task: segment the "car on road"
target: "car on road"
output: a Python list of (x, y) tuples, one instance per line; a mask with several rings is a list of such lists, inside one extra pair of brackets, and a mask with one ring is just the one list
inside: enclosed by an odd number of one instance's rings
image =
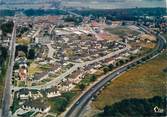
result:
[(76, 104), (77, 105), (81, 102), (77, 101)]

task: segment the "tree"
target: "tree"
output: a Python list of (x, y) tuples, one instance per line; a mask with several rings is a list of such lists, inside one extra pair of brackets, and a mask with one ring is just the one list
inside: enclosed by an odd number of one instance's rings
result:
[(96, 80), (96, 76), (94, 74), (90, 76), (90, 82), (94, 82)]
[(2, 56), (1, 57), (0, 55), (1, 59), (5, 60), (7, 57), (8, 53), (8, 49), (4, 47), (0, 47), (1, 53)]
[(16, 52), (15, 56), (18, 56), (18, 51), (23, 51), (26, 55), (27, 57), (28, 50), (28, 46), (24, 45), (20, 45), (16, 46)]
[(82, 82), (82, 84), (79, 84), (78, 86), (82, 92), (85, 88), (85, 86)]
[(122, 65), (125, 63), (124, 60), (120, 60), (119, 62), (121, 66)]
[(114, 68), (113, 64), (110, 64), (108, 67), (110, 71)]
[(136, 57), (133, 56), (131, 56), (129, 57), (130, 61), (134, 59)]
[(124, 61), (122, 60), (120, 60), (116, 62), (116, 66), (120, 66), (120, 65), (124, 64)]
[(106, 73), (110, 70), (109, 69), (108, 67), (104, 67), (103, 70), (104, 73)]
[(2, 29), (3, 34), (10, 33), (12, 33), (13, 28), (14, 24), (13, 21), (9, 21), (7, 22), (3, 24), (2, 24), (0, 28)]
[[(116, 103), (111, 106), (108, 106), (108, 105), (103, 108), (104, 111), (98, 115), (100, 116), (98, 117), (102, 117), (107, 116), (107, 117), (112, 115), (113, 116), (119, 117), (126, 116), (130, 116), (134, 117), (139, 116), (137, 117), (142, 116), (140, 117), (147, 116), (149, 117), (154, 116), (164, 116), (166, 113), (166, 97), (161, 97), (158, 96), (154, 97), (150, 99), (126, 99), (120, 102)], [(165, 110), (161, 113), (155, 113), (153, 109), (154, 109), (155, 106), (160, 107), (158, 108)]]
[(28, 58), (31, 59), (35, 59), (35, 50), (34, 49), (30, 49), (28, 53)]
[(106, 115), (109, 115), (110, 114), (110, 110), (111, 106), (108, 106), (108, 105), (104, 107), (104, 112), (102, 112)]

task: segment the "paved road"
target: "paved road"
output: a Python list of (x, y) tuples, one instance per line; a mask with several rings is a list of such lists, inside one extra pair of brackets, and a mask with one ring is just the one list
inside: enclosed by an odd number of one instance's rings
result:
[(82, 111), (82, 110), (84, 107), (95, 94), (108, 82), (120, 75), (122, 73), (126, 71), (132, 67), (138, 64), (155, 57), (155, 56), (160, 55), (158, 54), (166, 48), (166, 43), (167, 45), (165, 38), (162, 36), (161, 35), (157, 36), (158, 38), (157, 47), (151, 52), (145, 55), (144, 56), (137, 59), (119, 68), (114, 71), (109, 75), (105, 78), (100, 81), (91, 88), (80, 97), (73, 105), (65, 115), (65, 117), (79, 117), (79, 116)]
[(48, 43), (50, 44), (47, 44), (48, 50), (48, 57), (53, 59), (54, 52), (57, 51), (52, 47), (52, 43)]
[(56, 25), (53, 25), (50, 30), (49, 33), (51, 35), (56, 27)]
[[(48, 53), (48, 57), (54, 59), (53, 56), (55, 51), (56, 51), (51, 45), (55, 42), (51, 41), (51, 43), (46, 44), (49, 50)], [(57, 26), (55, 25), (53, 25), (50, 30), (49, 33), (51, 35), (53, 35), (55, 27)]]
[(2, 105), (2, 115), (0, 116), (4, 117), (8, 117), (9, 116), (11, 97), (11, 81), (13, 73), (14, 60), (15, 56), (15, 49), (16, 33), (16, 24), (14, 21), (14, 25), (11, 39), (9, 50), (10, 54), (9, 58), (9, 62), (6, 76), (5, 85), (3, 94)]
[(33, 34), (32, 38), (34, 38), (40, 33), (41, 29), (41, 27), (39, 27), (39, 29)]

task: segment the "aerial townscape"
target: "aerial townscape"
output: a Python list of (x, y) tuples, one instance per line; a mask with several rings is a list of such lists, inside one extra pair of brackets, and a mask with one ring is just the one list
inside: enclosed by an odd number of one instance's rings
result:
[(166, 100), (167, 96), (167, 19), (167, 11), (165, 7), (165, 0), (142, 0), (144, 1), (136, 0), (133, 1), (123, 0), (118, 1), (114, 0), (94, 0), (90, 1), (76, 0), (18, 0), (14, 1), (10, 0), (1, 0), (0, 3), (0, 100), (0, 113), (1, 117), (126, 117), (146, 117), (150, 117), (154, 116), (158, 117), (167, 116)]

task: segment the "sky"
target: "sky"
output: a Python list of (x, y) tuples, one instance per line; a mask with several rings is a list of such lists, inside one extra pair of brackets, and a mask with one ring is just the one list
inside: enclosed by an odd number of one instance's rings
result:
[(125, 8), (131, 8), (140, 7), (138, 8), (145, 7), (166, 7), (166, 2), (167, 0), (3, 0), (3, 1), (8, 3), (8, 2), (12, 3), (17, 2), (15, 3), (20, 2), (37, 3), (41, 2), (52, 1), (63, 1), (62, 4), (63, 6), (76, 7), (83, 7), (103, 9), (108, 9)]

